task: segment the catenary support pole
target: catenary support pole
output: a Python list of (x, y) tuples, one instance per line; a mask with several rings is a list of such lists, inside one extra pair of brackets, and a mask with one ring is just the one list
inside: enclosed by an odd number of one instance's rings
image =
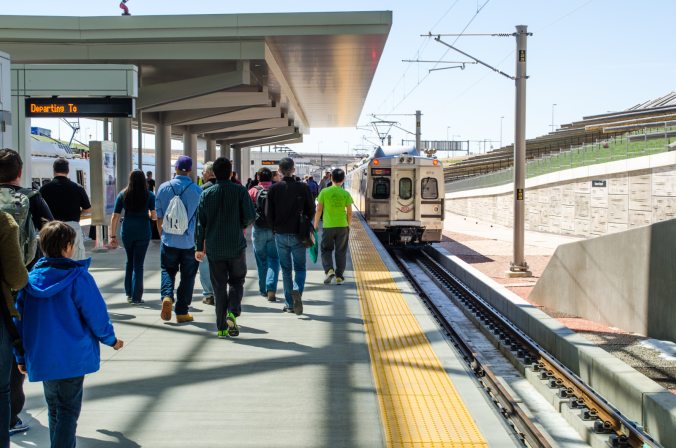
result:
[(421, 144), (421, 111), (417, 109), (416, 114), (416, 149), (419, 153), (422, 151)]
[(525, 140), (526, 118), (527, 40), (528, 34), (526, 25), (516, 26), (517, 51), (516, 56), (516, 77), (515, 81), (516, 89), (515, 114), (514, 173), (514, 213), (513, 260), (507, 275), (511, 277), (528, 277), (532, 275), (524, 258), (525, 194), (525, 158), (526, 147)]

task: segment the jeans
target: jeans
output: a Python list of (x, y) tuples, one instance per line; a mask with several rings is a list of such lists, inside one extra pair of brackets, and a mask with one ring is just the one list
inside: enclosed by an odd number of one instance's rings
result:
[(348, 243), (349, 227), (337, 227), (335, 228), (324, 228), (322, 232), (321, 243), (321, 256), (323, 268), (325, 273), (334, 268), (333, 263), (333, 253), (335, 247), (335, 276), (343, 278), (346, 264), (346, 255)]
[(74, 448), (76, 444), (76, 433), (77, 421), (80, 414), (82, 401), (84, 376), (73, 378), (48, 381), (43, 381), (43, 386), (45, 397), (48, 407), (51, 448)]
[(277, 251), (274, 234), (271, 229), (255, 226), (253, 226), (252, 235), (253, 249), (257, 266), (259, 287), (259, 292), (264, 296), (270, 291), (276, 292), (279, 274), (279, 257)]
[(174, 287), (176, 274), (180, 271), (180, 283), (176, 291), (176, 297), (175, 314), (180, 315), (187, 314), (192, 300), (195, 279), (198, 269), (198, 263), (194, 256), (195, 252), (194, 248), (186, 249), (180, 249), (161, 244), (161, 293), (162, 297), (170, 297), (174, 302)]
[(124, 286), (127, 297), (131, 297), (133, 302), (138, 302), (142, 299), (143, 291), (143, 284), (144, 262), (149, 244), (149, 240), (131, 240), (123, 239), (123, 242), (127, 257), (125, 278), (124, 282)]
[(10, 423), (10, 427), (13, 427), (19, 420), (19, 414), (23, 409), (26, 398), (23, 390), (23, 386), (25, 379), (25, 375), (20, 372), (16, 363), (16, 361), (13, 357), (10, 379), (10, 404), (11, 408)]
[(215, 260), (209, 259), (211, 277), (211, 281), (214, 288), (215, 300), (215, 309), (217, 317), (217, 326), (218, 330), (223, 330), (227, 329), (226, 317), (228, 312), (232, 312), (237, 318), (241, 313), (241, 303), (243, 295), (243, 286), (247, 272), (246, 257), (246, 251), (244, 248), (238, 257), (230, 259), (220, 260)]
[(199, 274), (203, 292), (203, 296), (206, 297), (213, 296), (214, 294), (210, 276), (210, 270), (207, 256), (205, 254), (203, 261), (199, 265)]
[[(9, 332), (7, 329), (4, 321), (0, 320), (0, 448), (5, 448), (9, 447), (10, 408), (10, 374), (13, 357), (12, 349)], [(3, 303), (1, 306), (5, 306)]]
[[(302, 294), (304, 287), (306, 275), (306, 249), (296, 234), (276, 234), (275, 237), (282, 273), (285, 301), (286, 306), (289, 308), (293, 307), (292, 291), (296, 290)], [(292, 271), (295, 271), (295, 278), (292, 278)]]

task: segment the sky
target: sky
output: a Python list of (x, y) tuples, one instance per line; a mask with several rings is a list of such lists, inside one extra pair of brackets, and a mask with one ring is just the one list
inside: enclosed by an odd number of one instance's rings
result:
[[(301, 144), (291, 146), (298, 152), (345, 152), (379, 143), (376, 134), (370, 130), (374, 115), (400, 123), (391, 132), (394, 144), (414, 137), (406, 132), (415, 132), (415, 110), (422, 111), (422, 138), (428, 140), (470, 140), (470, 150), (474, 153), (513, 143), (515, 83), (480, 65), (467, 65), (464, 70), (452, 69), (428, 72), (435, 64), (404, 63), (402, 59), (444, 60), (461, 61), (466, 58), (421, 35), (429, 32), (447, 34), (514, 33), (516, 25), (526, 25), (533, 34), (528, 40), (527, 120), (526, 133), (528, 138), (546, 134), (555, 126), (595, 114), (621, 110), (676, 90), (676, 60), (673, 48), (673, 19), (676, 15), (676, 2), (669, 0), (638, 2), (631, 0), (391, 0), (325, 0), (284, 2), (261, 0), (255, 2), (130, 0), (127, 4), (133, 15), (170, 14), (215, 14), (314, 11), (393, 10), (393, 25), (359, 121), (358, 128), (329, 129), (313, 128)], [(116, 0), (72, 0), (61, 2), (39, 0), (22, 2), (12, 1), (3, 3), (3, 14), (50, 15), (117, 15), (120, 11)], [(509, 74), (515, 71), (515, 39), (511, 37), (484, 37), (462, 36), (454, 43), (458, 48)], [(97, 133), (96, 125), (83, 123), (82, 139)], [(444, 37), (451, 44), (457, 37)]]

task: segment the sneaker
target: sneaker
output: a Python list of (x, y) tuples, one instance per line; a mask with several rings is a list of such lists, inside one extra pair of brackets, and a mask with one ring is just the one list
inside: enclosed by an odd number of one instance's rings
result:
[(226, 319), (226, 323), (228, 327), (227, 332), (228, 336), (234, 337), (239, 335), (239, 328), (236, 322), (236, 318), (232, 312), (228, 312)]
[(187, 314), (180, 314), (182, 315), (177, 314), (176, 317), (177, 323), (182, 323), (191, 322), (194, 320), (193, 316), (189, 313), (185, 313)]
[(127, 303), (132, 303), (132, 301), (133, 301), (131, 296), (126, 296)]
[(24, 432), (30, 429), (30, 427), (26, 424), (19, 418), (18, 418), (16, 423), (9, 430), (9, 434), (10, 436), (16, 434)]
[(162, 302), (161, 311), (161, 319), (165, 321), (170, 321), (171, 319), (173, 305), (173, 301), (172, 298), (168, 297), (164, 297)]
[(276, 295), (275, 291), (267, 291), (267, 298), (268, 302), (275, 302), (276, 300)]
[(334, 277), (335, 277), (335, 273), (334, 269), (328, 269), (330, 270), (326, 273), (326, 277), (324, 281), (324, 284), (330, 284)]
[(202, 303), (209, 305), (215, 305), (215, 300), (214, 296), (210, 295), (211, 296), (206, 296), (202, 301)]
[(289, 306), (284, 306), (282, 312), (287, 313), (294, 313), (294, 309), (292, 308), (287, 307)]
[(228, 330), (218, 330), (217, 335), (218, 338), (223, 339), (224, 339), (228, 337)]
[(336, 284), (339, 285), (343, 283), (344, 282), (344, 278), (342, 277), (336, 277)]
[(295, 314), (300, 316), (303, 312), (303, 305), (300, 291), (296, 290), (292, 290), (293, 304), (293, 309)]
[(141, 299), (137, 301), (131, 300), (128, 302), (132, 305), (140, 305), (145, 303), (146, 302), (142, 299)]

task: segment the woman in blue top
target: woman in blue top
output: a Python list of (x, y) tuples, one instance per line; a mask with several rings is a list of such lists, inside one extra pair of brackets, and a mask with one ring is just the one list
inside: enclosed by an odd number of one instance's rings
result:
[(116, 232), (122, 210), (125, 209), (125, 216), (122, 223), (121, 236), (127, 257), (126, 271), (124, 285), (128, 303), (137, 304), (145, 303), (142, 299), (143, 291), (143, 279), (144, 261), (151, 236), (151, 220), (156, 220), (155, 197), (148, 189), (144, 173), (139, 170), (135, 170), (130, 173), (128, 186), (118, 194), (115, 204), (110, 226), (109, 247), (114, 248), (118, 247)]

